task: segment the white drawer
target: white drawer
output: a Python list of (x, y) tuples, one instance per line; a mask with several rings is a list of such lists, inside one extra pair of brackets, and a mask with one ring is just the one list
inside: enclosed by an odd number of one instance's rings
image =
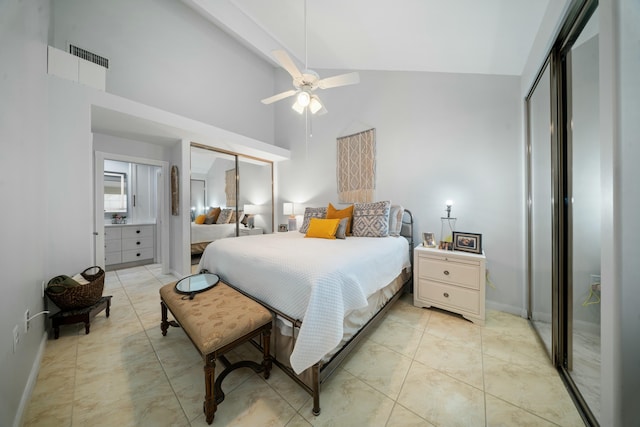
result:
[(106, 253), (105, 260), (105, 265), (119, 264), (122, 263), (122, 255), (121, 251), (116, 252)]
[(422, 300), (429, 300), (444, 308), (448, 307), (476, 314), (480, 314), (480, 296), (478, 292), (452, 285), (419, 279), (418, 284), (418, 298)]
[(153, 248), (153, 237), (139, 237), (141, 238), (125, 239), (122, 240), (122, 251), (128, 250), (132, 250), (146, 248)]
[(121, 240), (105, 240), (105, 252), (107, 253), (120, 252), (121, 250)]
[(145, 248), (137, 250), (122, 250), (122, 261), (123, 263), (141, 260), (151, 259), (154, 257), (153, 248)]
[(471, 289), (480, 289), (480, 280), (479, 275), (480, 269), (478, 263), (467, 263), (456, 261), (447, 260), (446, 258), (433, 258), (420, 256), (418, 261), (420, 278), (424, 278), (451, 283), (461, 286), (467, 287)]
[(121, 237), (121, 232), (122, 228), (120, 227), (105, 227), (104, 232), (105, 240), (109, 240), (120, 239)]
[(153, 225), (145, 225), (143, 226), (137, 226), (123, 227), (122, 232), (122, 238), (124, 239), (128, 238), (149, 237), (153, 237), (154, 233)]

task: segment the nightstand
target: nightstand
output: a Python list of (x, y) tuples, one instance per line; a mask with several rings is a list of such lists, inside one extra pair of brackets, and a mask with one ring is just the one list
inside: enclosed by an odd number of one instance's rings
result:
[(239, 231), (239, 236), (258, 235), (263, 234), (263, 229), (261, 228), (257, 228), (257, 227), (252, 229), (250, 228), (240, 228)]
[(433, 248), (426, 248), (421, 245), (414, 249), (414, 305), (418, 307), (429, 307), (433, 306), (462, 315), (465, 318), (479, 325), (484, 325), (485, 319), (485, 282), (486, 260), (484, 254), (475, 254), (458, 251), (447, 251)]

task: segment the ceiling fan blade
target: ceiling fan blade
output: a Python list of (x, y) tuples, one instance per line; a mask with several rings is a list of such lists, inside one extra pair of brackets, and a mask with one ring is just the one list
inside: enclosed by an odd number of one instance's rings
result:
[(302, 77), (302, 74), (298, 68), (290, 57), (285, 50), (275, 50), (271, 52), (273, 55), (284, 69), (294, 78), (298, 78)]
[(318, 88), (324, 89), (360, 83), (359, 75), (356, 71), (351, 73), (343, 74), (322, 79), (318, 83)]
[(283, 99), (287, 98), (296, 94), (298, 92), (295, 90), (290, 90), (272, 96), (261, 100), (262, 104), (270, 104)]

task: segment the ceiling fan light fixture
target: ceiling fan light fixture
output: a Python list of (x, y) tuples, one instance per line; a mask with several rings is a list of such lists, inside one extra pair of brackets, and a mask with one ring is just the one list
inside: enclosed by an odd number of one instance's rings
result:
[(308, 106), (311, 100), (311, 96), (306, 90), (302, 90), (297, 96), (297, 104), (298, 104), (303, 108)]
[(292, 109), (298, 113), (301, 114), (304, 112), (305, 107), (300, 105), (298, 101), (296, 100), (292, 106)]
[(322, 104), (316, 96), (312, 96), (309, 103), (309, 108), (312, 114), (315, 114), (323, 108)]

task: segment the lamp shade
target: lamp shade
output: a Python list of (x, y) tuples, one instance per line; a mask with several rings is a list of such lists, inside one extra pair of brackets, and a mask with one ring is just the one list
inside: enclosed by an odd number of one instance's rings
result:
[(250, 204), (246, 204), (243, 206), (243, 210), (245, 214), (250, 214), (252, 215), (260, 213), (257, 205)]
[(283, 203), (283, 214), (286, 215), (293, 215), (294, 213), (294, 204), (290, 202), (286, 202), (288, 203)]

